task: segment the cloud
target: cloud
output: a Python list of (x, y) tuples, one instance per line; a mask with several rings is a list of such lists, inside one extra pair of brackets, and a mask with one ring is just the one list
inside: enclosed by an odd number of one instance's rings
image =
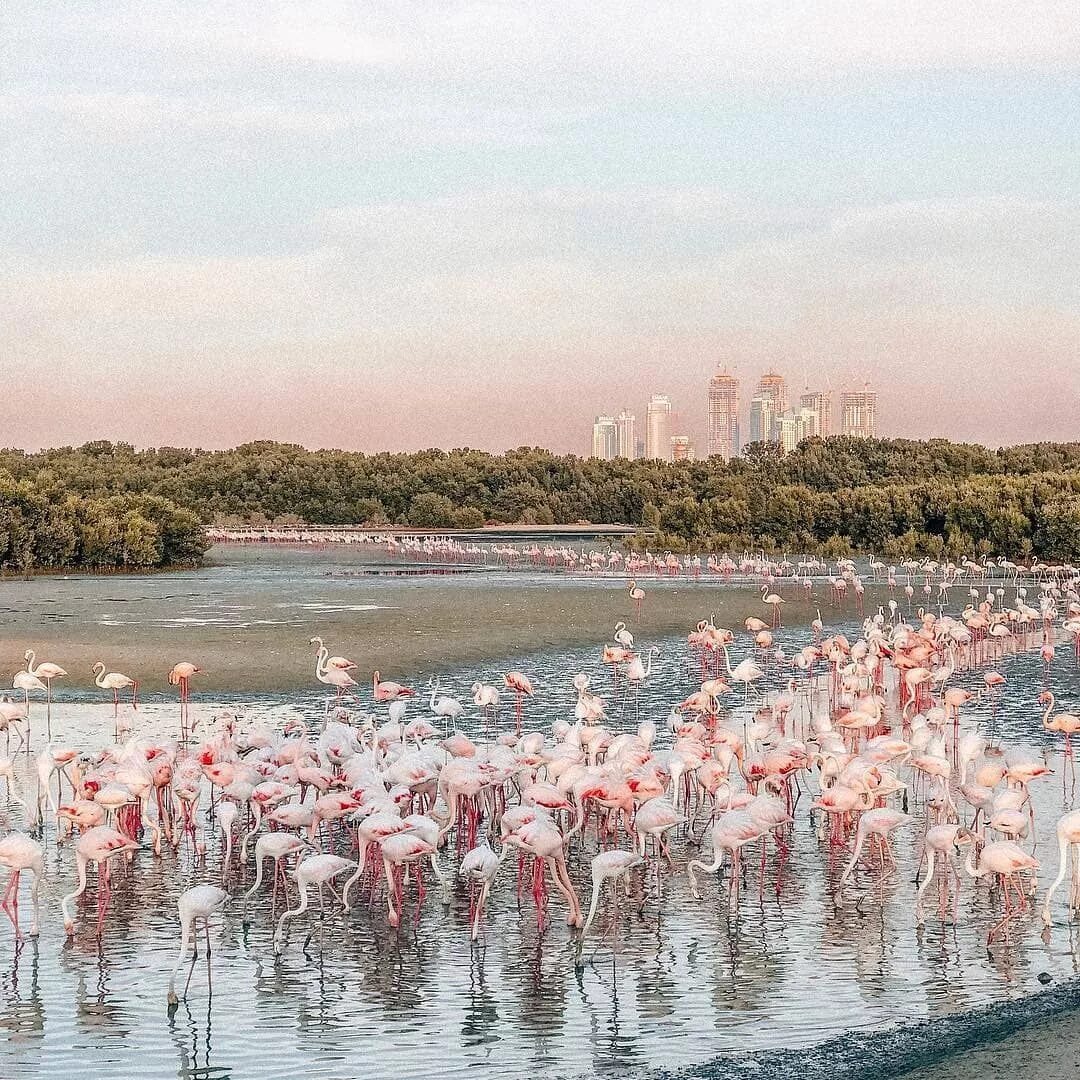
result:
[[(229, 430), (368, 446), (470, 441), (493, 447), (526, 440), (579, 449), (589, 413), (671, 391), (693, 427), (703, 416), (703, 383), (721, 358), (749, 376), (774, 363), (797, 379), (879, 379), (890, 431), (1067, 424), (1038, 404), (1076, 361), (1080, 234), (1067, 120), (1080, 67), (1080, 21), (1071, 2), (848, 0), (670, 3), (323, 2), (246, 4), (235, 0), (26, 4), (5, 9), (3, 123), (7, 133), (0, 289), (13, 371), (49, 374), (56, 395), (29, 403), (18, 421), (43, 441), (61, 415), (79, 432), (125, 434), (104, 387), (120, 369), (134, 401), (147, 404), (146, 440), (229, 442)], [(959, 419), (939, 408), (944, 389), (966, 405)], [(1037, 378), (1041, 396), (1016, 391)]]
[(138, 3), (102, 3), (90, 25), (128, 41), (270, 62), (383, 71), (425, 72), (441, 81), (533, 78), (538, 74), (557, 74), (560, 79), (676, 80), (681, 83), (718, 78), (765, 81), (888, 70), (1024, 68), (1038, 70), (1075, 69), (1080, 60), (1080, 27), (1070, 0), (962, 0), (945, 6), (933, 0), (783, 0), (655, 3), (651, 0), (567, 0), (545, 4), (428, 0), (406, 4), (386, 0), (355, 5), (333, 0), (302, 3), (173, 3), (156, 4), (151, 18)]

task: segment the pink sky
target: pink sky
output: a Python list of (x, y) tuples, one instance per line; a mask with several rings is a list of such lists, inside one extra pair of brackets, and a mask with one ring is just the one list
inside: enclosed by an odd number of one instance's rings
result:
[(198, 10), (166, 0), (149, 14), (133, 0), (67, 5), (48, 2), (10, 13), (9, 81), (0, 99), (7, 140), (0, 225), (1, 371), (21, 391), (9, 405), (2, 442), (30, 448), (99, 438), (220, 448), (259, 437), (368, 450), (470, 445), (495, 451), (525, 443), (584, 452), (594, 415), (630, 407), (642, 420), (649, 395), (666, 393), (694, 439), (704, 436), (706, 383), (721, 361), (744, 381), (744, 415), (754, 381), (773, 366), (793, 388), (877, 388), (880, 434), (1001, 442), (1080, 438), (1080, 161), (1073, 132), (1080, 89), (1080, 26), (1072, 3), (983, 1), (947, 9), (926, 0), (882, 0), (871, 19), (855, 0), (661, 5), (639, 1), (528, 5), (461, 2), (349, 6), (321, 0), (263, 8), (228, 0)]

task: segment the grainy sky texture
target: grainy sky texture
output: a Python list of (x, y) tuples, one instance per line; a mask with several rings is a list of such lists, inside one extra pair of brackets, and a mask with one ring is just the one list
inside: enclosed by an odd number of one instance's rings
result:
[(649, 393), (668, 393), (692, 434), (704, 427), (705, 384), (720, 361), (749, 382), (774, 365), (793, 381), (843, 388), (870, 380), (879, 390), (882, 433), (1006, 442), (1080, 437), (1080, 17), (1074, 0), (766, 0), (670, 4), (612, 0), (561, 3), (169, 2), (165, 0), (6, 0), (0, 15), (0, 369), (9, 392), (1, 443), (31, 447), (106, 437), (146, 444), (225, 446), (260, 437), (363, 449), (539, 444), (581, 452), (593, 414), (627, 405), (642, 415)]

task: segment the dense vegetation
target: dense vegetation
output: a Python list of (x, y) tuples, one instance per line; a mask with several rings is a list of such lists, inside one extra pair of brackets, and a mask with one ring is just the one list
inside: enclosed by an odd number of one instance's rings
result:
[(486, 521), (534, 523), (629, 523), (642, 527), (641, 541), (676, 549), (693, 548), (839, 552), (872, 551), (891, 561), (916, 553), (954, 556), (992, 552), (1016, 558), (1080, 559), (1080, 443), (1027, 445), (996, 450), (945, 441), (832, 439), (809, 440), (789, 455), (758, 445), (730, 464), (711, 462), (595, 461), (526, 447), (500, 456), (469, 450), (367, 455), (262, 442), (218, 452), (166, 448), (146, 451), (104, 442), (38, 452), (0, 451), (0, 566), (25, 570), (36, 566), (149, 567), (197, 561), (203, 548), (198, 522), (401, 523), (423, 528), (479, 526)]
[(198, 515), (156, 495), (132, 493), (85, 495), (68, 490), (60, 477), (43, 473), (34, 478), (17, 480), (0, 472), (0, 569), (25, 573), (43, 569), (141, 570), (199, 563), (207, 547)]

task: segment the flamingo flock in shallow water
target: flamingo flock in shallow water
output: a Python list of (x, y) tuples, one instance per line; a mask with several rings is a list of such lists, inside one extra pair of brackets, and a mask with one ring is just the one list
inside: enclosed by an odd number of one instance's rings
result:
[[(974, 694), (955, 683), (962, 674), (981, 678), (980, 694), (1000, 692), (1006, 677), (985, 667), (1030, 650), (1054, 663), (1059, 636), (1077, 637), (1080, 607), (1075, 581), (1047, 587), (1038, 610), (980, 594), (957, 615), (880, 607), (852, 641), (815, 619), (805, 644), (790, 660), (776, 648), (771, 626), (749, 616), (745, 647), (737, 632), (703, 619), (687, 635), (684, 669), (697, 677), (689, 694), (665, 662), (671, 709), (663, 723), (647, 718), (616, 726), (612, 705), (655, 676), (659, 647), (641, 648), (624, 622), (597, 646), (597, 661), (611, 670), (605, 695), (584, 671), (562, 688), (518, 670), (505, 673), (500, 684), (515, 695), (514, 729), (500, 729), (498, 683), (474, 683), (470, 702), (482, 715), (471, 734), (463, 729), (468, 707), (432, 680), (427, 716), (408, 717), (421, 703), (413, 689), (373, 672), (371, 702), (386, 718), (339, 704), (359, 692), (352, 663), (316, 639), (315, 680), (336, 690), (321, 725), (248, 726), (224, 714), (197, 740), (186, 714), (198, 665), (183, 661), (168, 676), (180, 693), (182, 721), (176, 740), (134, 731), (123, 740), (75, 749), (51, 737), (36, 757), (39, 792), (26, 827), (0, 835), (0, 865), (10, 870), (2, 907), (20, 937), (20, 881), (30, 876), (35, 935), (48, 837), (75, 836), (59, 853), (77, 879), (60, 904), (66, 933), (107, 933), (114, 875), (135, 873), (166, 846), (191, 849), (208, 878), (177, 896), (178, 954), (166, 990), (175, 1005), (177, 977), (200, 925), (209, 943), (211, 921), (236, 898), (247, 917), (272, 920), (275, 953), (287, 949), (290, 929), (316, 907), (322, 919), (363, 904), (382, 911), (390, 929), (419, 922), (428, 903), (450, 904), (456, 887), (469, 892), (468, 939), (483, 937), (487, 904), (496, 888), (531, 894), (537, 926), (545, 931), (554, 899), (574, 937), (576, 963), (595, 929), (605, 896), (614, 914), (620, 890), (643, 907), (663, 894), (673, 877), (685, 877), (692, 896), (737, 911), (754, 850), (759, 851), (758, 887), (780, 890), (783, 876), (800, 874), (792, 829), (808, 813), (835, 899), (854, 887), (875, 889), (898, 872), (897, 837), (920, 852), (912, 925), (926, 923), (926, 893), (937, 883), (940, 920), (958, 919), (960, 892), (993, 881), (1000, 914), (987, 929), (988, 943), (1007, 938), (1032, 909), (1040, 863), (1031, 785), (1051, 783), (1054, 762), (1014, 747), (1007, 752), (965, 718)], [(1059, 819), (1056, 875), (1042, 902), (1041, 917), (1051, 927), (1059, 888), (1070, 879), (1064, 918), (1080, 910), (1080, 816), (1070, 811)], [(1042, 730), (1062, 737), (1061, 767), (1069, 766), (1080, 721), (1046, 689), (1039, 697)], [(547, 730), (528, 730), (523, 703), (539, 694), (565, 694), (569, 707)], [(0, 702), (6, 728), (28, 738), (29, 687), (22, 702)], [(27, 652), (27, 670), (45, 689), (65, 672)], [(137, 683), (95, 664), (95, 685), (116, 695)], [(222, 836), (215, 867), (206, 858), (208, 813)], [(97, 913), (85, 921), (78, 907), (92, 885)], [(0, 758), (11, 802), (15, 769)], [(726, 869), (726, 885), (708, 883)]]

